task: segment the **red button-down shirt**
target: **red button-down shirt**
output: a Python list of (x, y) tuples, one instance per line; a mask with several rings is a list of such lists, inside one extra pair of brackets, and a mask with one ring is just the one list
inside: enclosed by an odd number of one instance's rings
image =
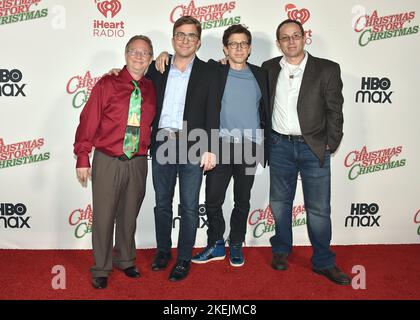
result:
[[(74, 152), (77, 157), (76, 168), (90, 167), (89, 158), (89, 154), (93, 147), (110, 156), (119, 156), (123, 154), (123, 143), (127, 125), (130, 97), (135, 85), (131, 83), (133, 79), (125, 67), (124, 67), (118, 76), (106, 76), (99, 80), (92, 90), (90, 97), (80, 115), (80, 122), (76, 132), (74, 147)], [(142, 99), (141, 108), (139, 150), (135, 155), (146, 155), (150, 144), (151, 127), (156, 111), (156, 93), (152, 82), (143, 76), (138, 82), (141, 92)]]

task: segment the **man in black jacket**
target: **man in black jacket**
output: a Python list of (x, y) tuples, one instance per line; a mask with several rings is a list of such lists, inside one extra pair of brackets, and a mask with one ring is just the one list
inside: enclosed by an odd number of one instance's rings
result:
[[(157, 251), (151, 266), (154, 271), (165, 270), (172, 256), (171, 251), (172, 243), (171, 238), (173, 213), (172, 206), (176, 182), (178, 176), (180, 198), (179, 213), (181, 217), (178, 237), (177, 260), (170, 273), (169, 280), (176, 281), (184, 279), (188, 276), (194, 243), (199, 219), (198, 215), (199, 197), (203, 173), (215, 167), (216, 163), (216, 156), (209, 152), (211, 131), (218, 128), (216, 108), (210, 99), (209, 90), (215, 78), (211, 66), (198, 58), (196, 52), (201, 44), (201, 25), (198, 20), (190, 16), (183, 16), (174, 23), (172, 43), (175, 53), (171, 60), (170, 67), (162, 72), (156, 71), (155, 60), (151, 63), (146, 76), (152, 80), (156, 90), (156, 116), (153, 123), (151, 139), (152, 173), (156, 205), (154, 209)], [(118, 69), (113, 69), (111, 73), (118, 74)]]
[(214, 108), (209, 102), (209, 92), (211, 77), (211, 68), (196, 56), (196, 52), (200, 46), (201, 30), (201, 23), (194, 18), (187, 15), (178, 19), (173, 26), (173, 34), (172, 43), (175, 53), (171, 60), (170, 66), (163, 74), (156, 71), (154, 61), (151, 65), (147, 74), (153, 82), (156, 88), (157, 104), (156, 118), (153, 124), (151, 153), (152, 157), (152, 171), (156, 202), (155, 211), (155, 226), (157, 246), (157, 252), (151, 267), (155, 271), (164, 270), (171, 258), (172, 205), (177, 176), (179, 177), (180, 211), (181, 217), (177, 251), (177, 260), (169, 276), (170, 281), (178, 281), (187, 277), (190, 269), (190, 263), (198, 225), (198, 215), (199, 195), (203, 172), (215, 167), (215, 157), (202, 148), (196, 160), (186, 156), (198, 139), (189, 140), (191, 131), (198, 129), (205, 133), (209, 136), (211, 129), (216, 128), (217, 115)]

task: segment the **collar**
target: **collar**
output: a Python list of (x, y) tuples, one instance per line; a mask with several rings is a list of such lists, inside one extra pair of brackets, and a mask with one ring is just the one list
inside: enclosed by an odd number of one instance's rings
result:
[[(308, 54), (306, 50), (304, 50), (304, 58), (299, 65), (297, 69), (304, 70), (306, 66), (308, 58)], [(286, 68), (286, 60), (283, 55), (283, 57), (280, 59), (279, 63), (282, 69)]]
[(226, 61), (228, 62), (224, 65), (223, 64), (219, 62), (220, 67), (221, 66), (226, 66), (229, 69), (236, 70), (234, 71), (239, 71), (248, 69), (252, 69), (250, 67), (250, 65), (247, 60), (245, 63), (245, 65), (243, 69), (239, 70), (233, 69), (230, 64), (229, 60)]
[[(187, 72), (187, 70), (191, 70), (192, 68), (192, 66), (196, 57), (195, 53), (193, 57), (191, 60), (188, 64), (186, 70)], [(177, 68), (176, 67), (174, 64), (174, 60), (176, 56), (176, 54), (174, 54), (171, 58), (170, 62), (170, 66), (171, 68), (173, 67)]]
[[(124, 66), (120, 73), (118, 77), (125, 83), (130, 83), (130, 85), (132, 81), (135, 81), (132, 77), (128, 71), (126, 66)], [(144, 74), (137, 82), (139, 86), (140, 86), (144, 84), (145, 79)]]

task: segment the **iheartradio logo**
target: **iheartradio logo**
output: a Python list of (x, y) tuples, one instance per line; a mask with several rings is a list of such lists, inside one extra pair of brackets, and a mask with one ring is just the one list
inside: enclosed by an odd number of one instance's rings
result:
[[(298, 10), (294, 4), (287, 4), (285, 7), (285, 11), (287, 14), (289, 19), (295, 20), (299, 21), (302, 25), (309, 19), (311, 15), (308, 9), (304, 8)], [(305, 36), (305, 41), (306, 45), (310, 45), (312, 42), (312, 31), (311, 29), (305, 30), (307, 29), (304, 30)]]
[(95, 0), (94, 4), (95, 3), (99, 11), (107, 20), (93, 20), (93, 37), (109, 37), (107, 38), (115, 37), (124, 37), (125, 33), (125, 21), (111, 21), (107, 18), (114, 18), (118, 13), (121, 9), (121, 2), (118, 0)]
[(105, 0), (106, 1), (95, 0), (95, 3), (97, 3), (97, 7), (100, 12), (107, 18), (109, 11), (111, 14), (111, 18), (113, 18), (121, 9), (121, 5), (120, 1), (116, 0), (109, 0), (111, 1)]
[(287, 12), (288, 16), (289, 19), (298, 20), (302, 25), (309, 19), (310, 15), (310, 13), (308, 9), (305, 8), (298, 10), (294, 4), (287, 4), (285, 7), (285, 11)]

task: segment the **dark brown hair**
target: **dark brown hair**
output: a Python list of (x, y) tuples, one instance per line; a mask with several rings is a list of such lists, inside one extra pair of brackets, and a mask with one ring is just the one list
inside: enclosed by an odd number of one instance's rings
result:
[(198, 35), (198, 39), (201, 39), (201, 35), (202, 29), (201, 24), (198, 20), (191, 16), (184, 16), (180, 18), (174, 23), (173, 30), (173, 35), (175, 34), (175, 30), (179, 27), (186, 24), (192, 24), (196, 27)]
[(252, 39), (251, 33), (250, 32), (246, 26), (241, 24), (234, 24), (236, 25), (232, 25), (225, 30), (223, 36), (222, 40), (225, 47), (227, 47), (229, 38), (232, 34), (244, 34), (246, 35), (248, 40), (248, 44), (251, 45)]

